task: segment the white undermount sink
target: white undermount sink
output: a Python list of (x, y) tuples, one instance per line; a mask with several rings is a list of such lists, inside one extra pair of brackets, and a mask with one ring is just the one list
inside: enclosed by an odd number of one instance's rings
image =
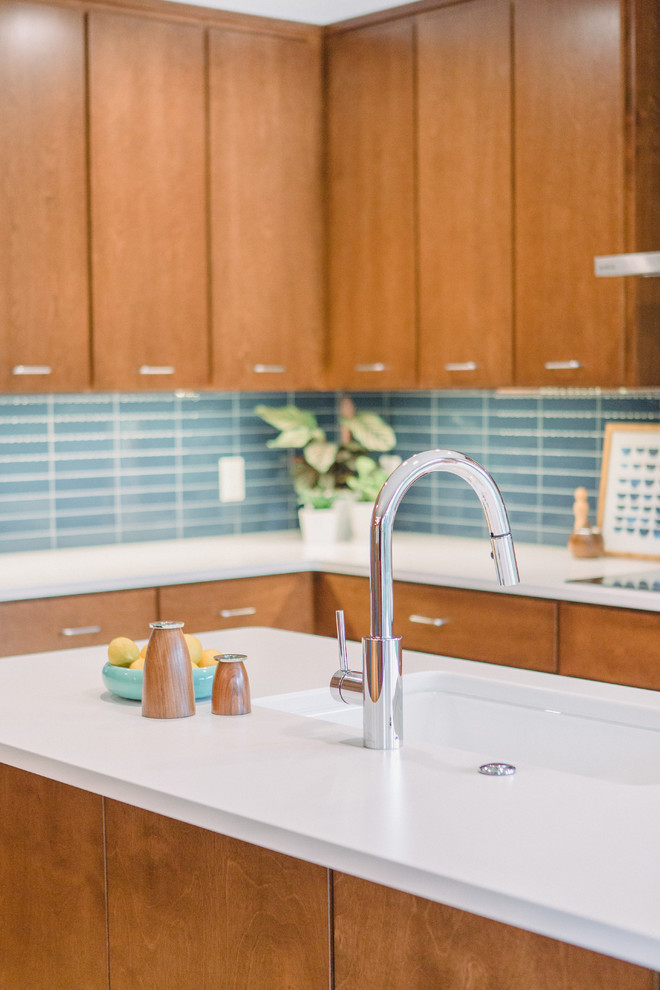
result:
[[(576, 693), (441, 671), (404, 674), (404, 741), (408, 744), (421, 743), (473, 752), (476, 766), (484, 762), (507, 762), (521, 769), (537, 767), (629, 784), (660, 784), (660, 707), (602, 697), (603, 691)], [(362, 708), (334, 702), (326, 688), (256, 700), (254, 704), (345, 725), (354, 739), (362, 730)], [(625, 688), (629, 695), (650, 696), (650, 692), (635, 692)], [(601, 688), (619, 690), (610, 685), (597, 685)]]

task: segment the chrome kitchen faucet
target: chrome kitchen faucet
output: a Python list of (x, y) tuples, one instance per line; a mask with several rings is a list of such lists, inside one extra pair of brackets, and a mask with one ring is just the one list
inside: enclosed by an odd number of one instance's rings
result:
[(469, 483), (481, 501), (490, 533), (493, 559), (500, 585), (512, 586), (519, 582), (517, 563), (506, 509), (497, 485), (481, 465), (462, 453), (442, 449), (422, 452), (410, 458), (397, 467), (385, 482), (377, 498), (371, 520), (370, 537), (370, 573), (371, 635), (362, 639), (363, 671), (359, 672), (348, 669), (343, 612), (336, 615), (342, 667), (332, 676), (330, 688), (334, 698), (346, 703), (363, 704), (364, 746), (374, 749), (396, 749), (403, 740), (401, 638), (393, 635), (393, 590), (392, 533), (395, 516), (403, 496), (420, 477), (436, 472), (448, 472), (459, 476)]

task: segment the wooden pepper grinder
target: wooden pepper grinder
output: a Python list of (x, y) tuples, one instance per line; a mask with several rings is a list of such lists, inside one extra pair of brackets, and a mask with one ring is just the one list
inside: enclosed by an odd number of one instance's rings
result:
[(574, 556), (580, 558), (588, 558), (599, 557), (603, 552), (603, 540), (599, 529), (588, 524), (588, 514), (589, 508), (586, 488), (579, 487), (575, 490), (573, 507), (574, 517), (574, 527), (568, 542), (568, 547)]
[(144, 673), (142, 693), (142, 715), (146, 717), (168, 719), (195, 715), (194, 689), (190, 656), (182, 631), (184, 622), (162, 621), (149, 624), (152, 630), (145, 657)]
[(217, 715), (232, 716), (249, 714), (251, 710), (250, 692), (248, 676), (243, 661), (248, 657), (237, 654), (223, 654), (216, 657), (217, 662), (212, 691), (212, 713)]

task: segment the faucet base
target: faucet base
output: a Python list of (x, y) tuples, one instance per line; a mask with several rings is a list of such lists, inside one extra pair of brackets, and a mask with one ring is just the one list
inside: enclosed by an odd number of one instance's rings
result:
[(402, 694), (402, 659), (400, 645), (401, 637), (364, 637), (362, 641), (363, 653), (363, 713), (364, 745), (368, 748), (386, 750), (400, 748), (403, 739)]

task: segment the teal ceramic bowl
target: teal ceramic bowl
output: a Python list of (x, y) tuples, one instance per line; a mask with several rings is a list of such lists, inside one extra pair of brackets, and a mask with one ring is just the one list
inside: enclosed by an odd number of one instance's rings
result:
[[(143, 670), (131, 669), (127, 667), (120, 667), (106, 662), (102, 669), (102, 677), (103, 683), (107, 690), (120, 697), (141, 702), (142, 694)], [(214, 666), (196, 668), (192, 669), (195, 700), (199, 701), (211, 698), (214, 675), (216, 667)]]

